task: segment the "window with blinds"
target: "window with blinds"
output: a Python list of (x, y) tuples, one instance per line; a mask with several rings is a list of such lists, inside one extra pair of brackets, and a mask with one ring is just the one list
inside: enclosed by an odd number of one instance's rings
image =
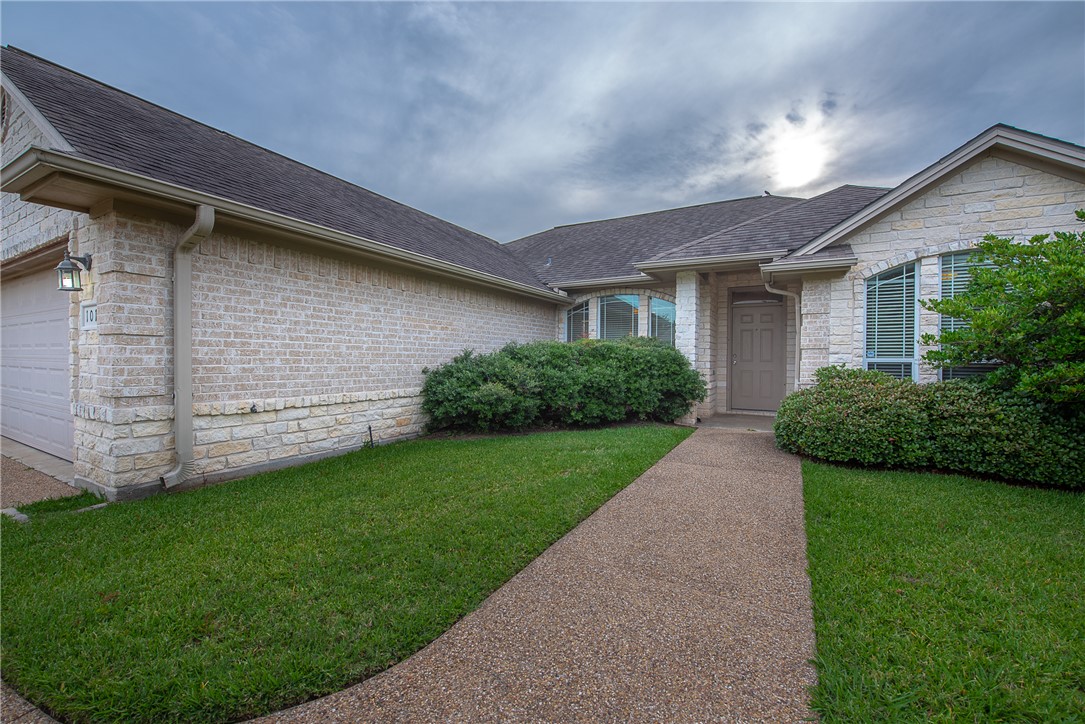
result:
[[(972, 277), (972, 269), (991, 265), (978, 262), (974, 251), (967, 251), (942, 256), (940, 260), (941, 268), (941, 282), (940, 297), (944, 299), (953, 297), (966, 291)], [(940, 373), (943, 380), (975, 377), (987, 373), (997, 367), (997, 363), (984, 362), (958, 367), (943, 368)], [(941, 314), (940, 321), (941, 331), (956, 331), (967, 327), (968, 322)]]
[(613, 295), (599, 298), (599, 338), (609, 340), (637, 335), (637, 323), (639, 308), (639, 295)]
[(649, 334), (672, 347), (675, 343), (676, 304), (657, 298), (649, 298), (650, 326)]
[(569, 309), (566, 314), (566, 341), (570, 342), (575, 340), (587, 338), (589, 333), (588, 320), (588, 302), (585, 301)]
[[(946, 299), (952, 298), (966, 290), (971, 280), (971, 270), (974, 264), (972, 251), (941, 256), (941, 281), (940, 298)], [(967, 322), (942, 314), (940, 324), (942, 331), (954, 331), (967, 327)]]
[(866, 368), (880, 370), (899, 378), (914, 378), (917, 370), (916, 351), (916, 263), (910, 263), (887, 271), (868, 280), (866, 286)]

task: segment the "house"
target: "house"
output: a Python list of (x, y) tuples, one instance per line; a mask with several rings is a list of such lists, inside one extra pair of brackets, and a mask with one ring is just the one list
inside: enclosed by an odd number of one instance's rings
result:
[[(2, 434), (73, 461), (77, 484), (116, 499), (235, 477), (383, 441), (419, 435), (424, 425), (419, 396), (423, 368), (439, 365), (465, 348), (490, 351), (510, 341), (653, 335), (678, 346), (709, 382), (709, 396), (689, 418), (736, 410), (770, 413), (788, 391), (809, 383), (816, 368), (835, 363), (873, 367), (922, 381), (938, 377), (920, 363), (919, 333), (937, 330), (940, 319), (917, 306), (915, 298), (950, 293), (967, 275), (967, 248), (988, 232), (1021, 237), (1076, 226), (1074, 208), (1085, 206), (1085, 148), (1005, 126), (994, 126), (893, 189), (845, 186), (810, 199), (760, 196), (556, 228), (504, 245), (288, 159), (17, 49), (0, 50), (3, 93), (2, 132)], [(56, 268), (68, 253), (78, 291), (58, 292)]]

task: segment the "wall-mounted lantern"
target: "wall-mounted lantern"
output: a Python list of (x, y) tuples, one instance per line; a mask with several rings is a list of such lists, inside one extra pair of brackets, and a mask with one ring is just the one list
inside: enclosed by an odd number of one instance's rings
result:
[(63, 261), (59, 263), (56, 269), (58, 276), (58, 290), (68, 292), (77, 292), (82, 290), (80, 275), (80, 264), (84, 270), (90, 270), (92, 257), (91, 255), (73, 257), (66, 250)]

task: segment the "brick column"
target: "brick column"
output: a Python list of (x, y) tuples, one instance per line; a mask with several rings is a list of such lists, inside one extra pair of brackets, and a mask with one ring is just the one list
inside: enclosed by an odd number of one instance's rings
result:
[(169, 469), (174, 457), (172, 420), (170, 336), (169, 310), (170, 245), (179, 230), (174, 225), (117, 212), (107, 205), (96, 209), (78, 231), (79, 250), (94, 253), (90, 283), (79, 298), (97, 303), (97, 329), (79, 331), (77, 386), (72, 405), (75, 418), (75, 484), (100, 492), (112, 500), (141, 494), (145, 489), (157, 489), (159, 476)]
[(689, 359), (694, 368), (698, 368), (698, 352), (697, 339), (699, 308), (701, 300), (700, 290), (701, 282), (699, 276), (696, 272), (678, 272), (676, 279), (676, 307), (675, 340), (676, 347)]
[(714, 313), (714, 303), (718, 290), (717, 275), (709, 273), (709, 281), (700, 281), (698, 287), (696, 357), (694, 367), (701, 375), (708, 387), (708, 392), (704, 401), (698, 408), (697, 415), (703, 418), (711, 415), (716, 411), (717, 396), (715, 367), (716, 345), (715, 334), (716, 326), (716, 317)]
[(649, 295), (641, 293), (639, 296), (638, 324), (637, 335), (641, 337), (646, 337), (650, 335), (649, 303)]
[[(941, 289), (941, 271), (940, 256), (930, 256), (917, 261), (917, 270), (919, 279), (918, 294), (919, 299), (939, 298)], [(924, 334), (938, 334), (940, 327), (940, 315), (925, 309), (917, 304), (916, 314), (917, 326), (916, 332), (917, 340), (917, 358), (921, 359), (924, 354), (935, 346), (924, 346), (918, 340)], [(939, 371), (919, 361), (919, 382), (931, 382), (939, 380)]]
[[(707, 312), (706, 286), (696, 272), (678, 272), (676, 279), (676, 288), (675, 299), (676, 305), (675, 346), (690, 360), (692, 367), (704, 376), (707, 366), (711, 364), (709, 357), (710, 347), (703, 338), (701, 326), (702, 318)], [(686, 416), (677, 421), (683, 424), (694, 424), (700, 413), (700, 408), (695, 405)]]

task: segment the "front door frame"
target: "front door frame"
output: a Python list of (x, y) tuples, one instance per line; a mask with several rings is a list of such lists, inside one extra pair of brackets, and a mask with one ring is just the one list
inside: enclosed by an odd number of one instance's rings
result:
[[(737, 407), (734, 401), (737, 388), (736, 362), (739, 352), (738, 325), (736, 319), (737, 313), (743, 309), (770, 307), (779, 307), (781, 313), (776, 321), (777, 339), (779, 340), (778, 357), (781, 400), (787, 390), (787, 311), (786, 300), (782, 296), (768, 292), (762, 287), (734, 288), (729, 291), (728, 305), (729, 323), (728, 346), (729, 355), (725, 361), (728, 368), (728, 409), (735, 411), (762, 412), (774, 412), (776, 408)], [(755, 301), (735, 302), (736, 292), (749, 294), (754, 297), (758, 293), (765, 296), (763, 301)]]

